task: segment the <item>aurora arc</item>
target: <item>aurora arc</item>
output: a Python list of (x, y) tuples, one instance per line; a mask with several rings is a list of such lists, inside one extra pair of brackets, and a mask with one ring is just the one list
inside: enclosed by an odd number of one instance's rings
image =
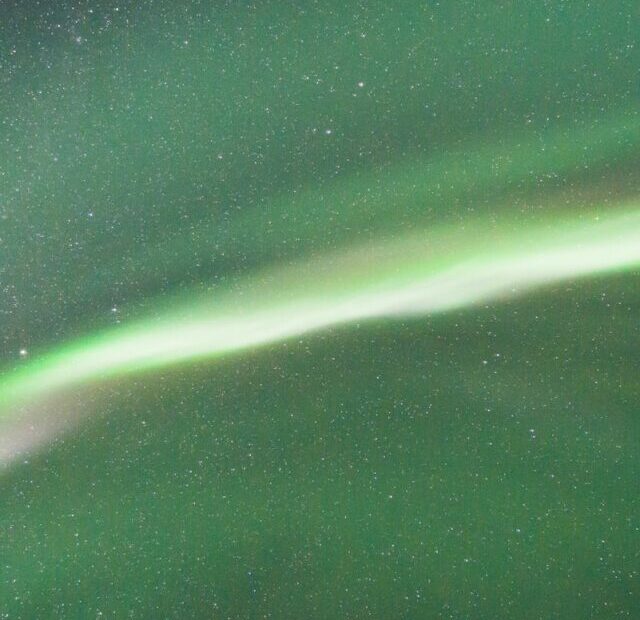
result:
[(80, 340), (26, 363), (18, 370), (6, 375), (0, 385), (0, 420), (7, 423), (25, 403), (72, 387), (205, 358), (212, 358), (284, 340), (332, 326), (385, 317), (442, 312), (492, 300), (562, 280), (628, 269), (640, 265), (640, 208), (633, 203), (622, 210), (565, 221), (552, 220), (546, 225), (504, 224), (483, 227), (479, 223), (406, 236), (278, 268), (251, 277), (222, 293), (212, 293), (207, 300), (198, 295), (165, 311), (162, 315), (139, 320)]

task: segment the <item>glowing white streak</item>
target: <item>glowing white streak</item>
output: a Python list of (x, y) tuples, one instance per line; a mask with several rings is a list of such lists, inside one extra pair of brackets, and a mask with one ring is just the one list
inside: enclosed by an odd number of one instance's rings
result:
[[(224, 305), (201, 308), (194, 316), (178, 318), (170, 316), (162, 323), (142, 322), (121, 333), (116, 332), (50, 359), (36, 371), (18, 378), (0, 391), (5, 400), (49, 392), (75, 384), (227, 353), (279, 341), (330, 326), (379, 317), (416, 313), (440, 312), (477, 303), (564, 279), (605, 272), (640, 264), (640, 212), (612, 218), (606, 222), (575, 225), (563, 234), (532, 235), (508, 236), (506, 242), (480, 241), (465, 258), (451, 261), (448, 266), (434, 270), (431, 260), (424, 260), (425, 252), (412, 250), (403, 256), (400, 245), (396, 244), (396, 255), (389, 261), (394, 268), (383, 270), (380, 279), (371, 278), (372, 264), (350, 272), (350, 287), (332, 286), (333, 278), (337, 282), (345, 265), (332, 258), (332, 269), (311, 281), (308, 267), (299, 271), (298, 278), (307, 279), (301, 292), (272, 291), (265, 308), (264, 294), (255, 293), (238, 297), (247, 301), (245, 306), (234, 300), (235, 311)], [(277, 270), (271, 280), (278, 282)]]

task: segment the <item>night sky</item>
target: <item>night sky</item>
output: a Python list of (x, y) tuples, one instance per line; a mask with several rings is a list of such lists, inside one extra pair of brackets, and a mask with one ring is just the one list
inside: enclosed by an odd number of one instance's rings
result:
[(639, 618), (640, 614), (640, 13), (637, 0), (586, 2), (524, 0), (378, 1), (0, 0), (0, 618), (356, 619)]

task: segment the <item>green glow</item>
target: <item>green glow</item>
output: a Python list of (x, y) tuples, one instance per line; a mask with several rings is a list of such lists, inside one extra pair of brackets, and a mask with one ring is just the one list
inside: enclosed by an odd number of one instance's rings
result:
[(159, 317), (150, 318), (79, 341), (36, 360), (6, 378), (0, 386), (0, 397), (6, 417), (16, 403), (70, 386), (224, 354), (279, 341), (327, 327), (362, 320), (408, 314), (441, 312), (516, 293), (559, 280), (625, 269), (640, 264), (640, 209), (632, 204), (623, 213), (618, 210), (607, 216), (561, 222), (555, 219), (552, 225), (535, 227), (504, 223), (490, 227), (474, 221), (462, 226), (406, 236), (321, 257), (284, 268), (276, 268), (240, 282), (233, 288), (205, 299), (200, 296), (179, 303)]
[[(532, 203), (553, 192), (558, 178), (594, 175), (603, 164), (610, 167), (636, 156), (640, 142), (640, 120), (633, 110), (622, 108), (596, 119), (549, 128), (539, 133), (521, 129), (499, 140), (469, 139), (463, 145), (426, 156), (403, 159), (383, 168), (377, 166), (339, 177), (320, 187), (313, 183), (292, 195), (290, 191), (271, 197), (267, 208), (239, 211), (228, 225), (222, 225), (219, 218), (209, 218), (198, 224), (198, 234), (194, 236), (193, 231), (178, 231), (152, 247), (144, 246), (130, 261), (146, 280), (153, 280), (155, 267), (162, 265), (162, 274), (184, 274), (195, 257), (210, 257), (212, 247), (231, 256), (253, 256), (259, 265), (278, 260), (272, 253), (293, 246), (305, 252), (313, 248), (333, 248), (389, 233), (406, 234), (408, 227), (425, 228), (434, 224), (468, 217), (484, 197), (493, 207), (511, 199), (513, 192), (521, 199), (529, 191)], [(102, 278), (116, 279), (122, 268), (121, 261), (106, 260), (100, 267), (101, 277), (83, 283), (83, 293), (88, 297), (100, 291)], [(549, 212), (557, 212), (557, 205), (551, 202)]]

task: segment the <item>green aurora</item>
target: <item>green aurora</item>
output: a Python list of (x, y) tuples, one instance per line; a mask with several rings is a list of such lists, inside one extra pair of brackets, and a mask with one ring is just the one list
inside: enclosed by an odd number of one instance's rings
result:
[(9, 1), (0, 12), (0, 618), (355, 618), (632, 618), (640, 616), (640, 380), (640, 105), (638, 85), (640, 15), (633, 0), (602, 3), (516, 2), (290, 2), (54, 0), (46, 3)]
[(342, 254), (262, 274), (245, 283), (236, 283), (231, 293), (212, 293), (213, 301), (193, 303), (166, 315), (160, 315), (75, 344), (59, 352), (53, 352), (0, 385), (0, 395), (6, 411), (13, 402), (84, 381), (93, 381), (200, 358), (215, 357), (297, 336), (329, 326), (392, 315), (439, 312), (482, 302), (567, 278), (626, 270), (640, 265), (640, 210), (606, 216), (604, 221), (594, 214), (590, 224), (554, 221), (553, 227), (518, 232), (514, 225), (486, 230), (478, 223), (467, 226), (472, 235), (455, 235), (450, 231), (396, 240), (385, 246), (370, 245)]

